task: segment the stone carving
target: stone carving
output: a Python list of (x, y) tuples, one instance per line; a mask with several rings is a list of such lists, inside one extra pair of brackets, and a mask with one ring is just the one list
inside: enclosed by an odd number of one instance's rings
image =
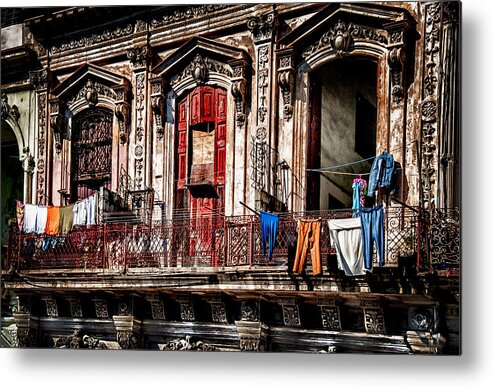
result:
[(52, 129), (53, 133), (54, 143), (56, 153), (60, 154), (62, 147), (62, 140), (65, 127), (64, 116), (63, 118), (62, 111), (61, 102), (57, 100), (51, 101), (50, 125)]
[(164, 305), (162, 301), (158, 300), (154, 300), (150, 302), (151, 307), (151, 311), (153, 319), (158, 320), (165, 320), (165, 314)]
[(84, 36), (79, 38), (53, 45), (51, 49), (51, 53), (55, 54), (63, 52), (80, 48), (88, 48), (97, 44), (105, 42), (132, 34), (134, 30), (134, 24), (129, 23), (123, 27), (119, 26), (112, 30), (108, 29), (100, 33), (93, 34), (89, 36)]
[(130, 305), (127, 302), (123, 301), (118, 303), (118, 311), (117, 315), (120, 316), (131, 316), (132, 314), (132, 309)]
[(45, 136), (46, 126), (46, 102), (47, 96), (45, 92), (41, 93), (38, 93), (37, 100), (38, 98), (38, 152), (37, 175), (37, 188), (38, 204), (46, 204), (45, 183), (45, 154), (46, 140)]
[(71, 317), (76, 318), (82, 318), (83, 316), (81, 304), (80, 300), (78, 299), (72, 298), (74, 299), (69, 299), (68, 298)]
[(193, 304), (191, 301), (187, 300), (181, 300), (179, 301), (180, 307), (180, 316), (183, 321), (195, 321), (195, 316)]
[(318, 41), (313, 44), (308, 46), (302, 53), (302, 58), (306, 59), (316, 53), (329, 47), (334, 50), (337, 56), (340, 57), (344, 56), (350, 49), (353, 44), (355, 39), (359, 39), (369, 41), (373, 41), (383, 45), (388, 43), (387, 32), (363, 26), (351, 22), (347, 23), (339, 19), (328, 31), (324, 33)]
[(199, 86), (207, 82), (210, 73), (213, 72), (225, 75), (232, 78), (232, 72), (228, 65), (223, 64), (219, 62), (206, 57), (205, 58), (197, 53), (191, 63), (186, 66), (182, 72), (176, 75), (171, 78), (169, 84), (173, 88), (179, 83), (187, 77), (192, 76), (195, 81)]
[(46, 304), (46, 312), (48, 317), (58, 317), (58, 310), (56, 300), (51, 297), (46, 297), (44, 298), (43, 298)]
[(97, 299), (99, 300), (94, 300), (95, 304), (96, 317), (99, 318), (107, 318), (109, 317), (107, 304), (105, 300)]
[(146, 45), (138, 47), (127, 49), (127, 56), (130, 61), (131, 66), (133, 69), (144, 68), (146, 67), (149, 61), (151, 56), (151, 52), (150, 48)]
[(117, 341), (121, 348), (122, 349), (134, 349), (138, 348), (138, 340), (132, 331), (118, 331), (117, 334)]
[(126, 143), (128, 138), (128, 133), (127, 129), (128, 125), (130, 110), (127, 103), (121, 103), (115, 105), (115, 115), (118, 121), (119, 132), (119, 136), (120, 144), (122, 145)]
[(176, 9), (158, 19), (153, 19), (151, 22), (151, 28), (153, 29), (168, 25), (172, 23), (178, 22), (195, 18), (203, 17), (222, 9), (229, 7), (229, 5), (225, 4), (210, 4), (208, 5), (202, 5)]
[(364, 318), (365, 328), (367, 333), (378, 334), (385, 334), (384, 316), (382, 308), (364, 308)]
[(423, 177), (422, 182), (424, 207), (429, 208), (434, 204), (435, 198), (435, 190), (438, 161), (435, 153), (437, 141), (437, 132), (438, 128), (437, 117), (437, 97), (439, 74), (440, 46), (442, 15), (442, 3), (431, 3), (425, 6), (425, 22), (426, 26), (424, 40), (424, 73), (421, 110), (422, 152), (422, 163), (421, 170)]
[(320, 306), (321, 310), (322, 326), (326, 329), (333, 331), (340, 331), (341, 329), (340, 316), (340, 312), (338, 306)]
[(147, 31), (147, 24), (145, 21), (141, 20), (137, 20), (135, 23), (135, 33), (143, 32)]
[(162, 346), (162, 350), (185, 351), (219, 351), (219, 349), (215, 346), (205, 343), (201, 341), (191, 342), (191, 336), (187, 335), (184, 339), (177, 338), (166, 343)]
[(274, 12), (269, 13), (251, 18), (247, 22), (247, 27), (251, 32), (253, 36), (255, 42), (271, 39), (274, 31), (277, 25), (277, 19)]
[(410, 308), (409, 313), (409, 329), (417, 331), (429, 331), (433, 329), (434, 322), (433, 315), (433, 308), (425, 308), (419, 307), (421, 308)]
[(10, 106), (8, 103), (8, 98), (6, 93), (2, 91), (1, 98), (1, 117), (2, 119), (6, 119), (10, 116), (14, 121), (18, 121), (20, 114), (17, 106), (15, 105)]
[(30, 71), (29, 74), (29, 80), (36, 90), (37, 91), (41, 91), (46, 90), (48, 86), (49, 74), (48, 70), (46, 69), (40, 69), (42, 70)]
[(235, 102), (236, 114), (236, 121), (237, 127), (242, 128), (244, 127), (246, 117), (245, 113), (246, 99), (247, 88), (246, 71), (246, 64), (242, 61), (237, 61), (233, 63), (230, 63), (232, 70), (233, 74), (231, 90), (232, 95)]
[(165, 102), (163, 94), (164, 88), (163, 82), (161, 78), (150, 79), (151, 87), (151, 107), (153, 115), (154, 121), (154, 126), (156, 134), (157, 139), (161, 140), (164, 135), (164, 131), (163, 127), (162, 118), (165, 112)]
[[(145, 120), (144, 116), (145, 104), (145, 95), (146, 91), (145, 78), (145, 73), (140, 73), (136, 75), (136, 123), (135, 138), (136, 146), (141, 146), (143, 150), (144, 148)], [(138, 190), (142, 189), (144, 178), (144, 152), (138, 156), (135, 152), (136, 147), (134, 151), (135, 159), (134, 163), (135, 173), (135, 181), (136, 189)]]
[(32, 348), (36, 346), (37, 340), (37, 334), (35, 330), (30, 328), (24, 327), (18, 327), (17, 330), (17, 340), (18, 347), (23, 348)]
[(283, 101), (283, 108), (284, 118), (288, 121), (291, 119), (293, 110), (292, 105), (292, 99), (294, 83), (294, 72), (293, 63), (292, 52), (288, 51), (288, 52), (279, 54), (280, 60), (279, 58), (278, 80), (281, 93)]
[(227, 323), (227, 317), (225, 304), (222, 302), (212, 302), (211, 305), (212, 316), (212, 320), (217, 323)]
[(401, 48), (393, 48), (388, 55), (388, 62), (390, 70), (391, 85), (391, 89), (392, 101), (397, 104), (401, 102), (403, 98), (404, 93), (403, 82), (403, 71), (404, 53)]
[(248, 339), (242, 338), (244, 339), (240, 339), (240, 350), (243, 351), (258, 352), (262, 352), (265, 350), (265, 346), (262, 344), (260, 339)]
[(258, 49), (257, 70), (257, 78), (258, 100), (258, 105), (257, 109), (258, 115), (257, 120), (258, 124), (264, 124), (266, 120), (267, 114), (268, 98), (269, 76), (269, 63), (270, 47), (266, 45), (261, 47)]
[(241, 320), (244, 321), (259, 321), (259, 302), (257, 301), (243, 301), (241, 305)]
[(108, 97), (112, 99), (116, 99), (115, 91), (109, 87), (100, 83), (89, 78), (81, 89), (77, 91), (73, 94), (67, 99), (67, 105), (70, 106), (76, 102), (80, 100), (85, 100), (91, 107), (97, 105), (100, 96), (104, 96)]
[(294, 327), (300, 327), (301, 325), (299, 309), (298, 305), (288, 305), (284, 304), (282, 305), (283, 315), (283, 321), (285, 326)]

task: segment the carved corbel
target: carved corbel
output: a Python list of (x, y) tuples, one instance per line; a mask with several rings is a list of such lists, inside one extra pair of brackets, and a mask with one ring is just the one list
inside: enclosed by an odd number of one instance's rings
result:
[(151, 87), (151, 109), (152, 109), (154, 125), (157, 138), (160, 140), (163, 138), (164, 134), (163, 122), (162, 122), (165, 111), (165, 99), (163, 94), (164, 92), (164, 81), (160, 78), (150, 79)]
[(43, 69), (39, 70), (31, 71), (29, 73), (29, 80), (37, 92), (41, 92), (46, 91), (50, 77), (51, 74), (48, 69)]
[(367, 333), (376, 334), (385, 334), (386, 331), (385, 326), (384, 311), (380, 300), (374, 299), (362, 299), (360, 305), (363, 309), (364, 321), (365, 329)]
[(283, 322), (285, 326), (292, 327), (301, 327), (301, 322), (299, 308), (298, 304), (295, 299), (279, 299), (277, 302), (281, 305), (283, 313)]
[(246, 114), (245, 116), (247, 93), (247, 63), (243, 60), (236, 60), (228, 62), (232, 69), (233, 75), (231, 80), (232, 82), (231, 92), (235, 102), (236, 114), (236, 123), (239, 128), (243, 128), (245, 121)]
[(338, 20), (334, 26), (333, 30), (331, 30), (330, 42), (332, 47), (335, 51), (338, 57), (342, 57), (348, 51), (350, 46), (352, 42), (352, 38), (348, 28), (348, 24), (343, 21)]
[(283, 100), (283, 108), (284, 118), (288, 121), (291, 119), (293, 110), (292, 104), (294, 84), (294, 69), (293, 65), (294, 57), (294, 53), (291, 49), (278, 53), (279, 60), (278, 77), (279, 86)]
[(177, 301), (179, 303), (180, 309), (180, 316), (183, 322), (184, 321), (188, 321), (190, 322), (195, 321), (195, 312), (193, 302), (190, 298), (184, 297), (186, 298), (178, 298)]
[(122, 145), (126, 143), (128, 139), (128, 127), (130, 120), (130, 106), (128, 102), (129, 96), (129, 91), (127, 85), (119, 85), (114, 87), (113, 87), (116, 96), (115, 101), (115, 115), (118, 121), (119, 130), (119, 134), (120, 144)]
[(403, 80), (403, 64), (405, 60), (405, 53), (401, 47), (395, 47), (389, 51), (388, 56), (388, 62), (390, 71), (391, 85), (391, 90), (392, 98), (393, 102), (397, 104), (401, 102), (403, 98), (404, 93)]
[(50, 124), (53, 132), (55, 149), (56, 153), (60, 154), (62, 147), (62, 143), (63, 135), (65, 128), (65, 122), (63, 113), (64, 109), (64, 105), (63, 105), (62, 101), (56, 99), (51, 101), (50, 102), (51, 106), (50, 113)]

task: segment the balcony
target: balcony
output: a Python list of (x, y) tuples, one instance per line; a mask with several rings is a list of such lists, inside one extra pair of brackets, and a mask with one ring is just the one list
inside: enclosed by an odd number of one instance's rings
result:
[[(297, 223), (299, 219), (322, 218), (321, 241), (321, 258), (324, 271), (336, 270), (336, 253), (329, 236), (328, 219), (352, 217), (352, 210), (292, 213), (280, 218), (276, 245), (271, 261), (262, 252), (259, 217), (255, 215), (226, 217), (216, 216), (145, 223), (109, 223), (88, 227), (75, 228), (69, 235), (53, 236), (20, 233), (11, 229), (7, 259), (7, 270), (16, 270), (20, 272), (72, 270), (88, 272), (101, 270), (117, 274), (131, 272), (164, 271), (179, 268), (196, 268), (225, 268), (246, 267), (251, 269), (282, 266), (291, 267), (295, 255), (297, 240)], [(458, 265), (460, 252), (459, 225), (459, 210), (434, 210), (433, 214), (409, 207), (388, 207), (386, 211), (385, 230), (385, 267), (398, 267), (400, 258), (405, 258), (422, 271), (429, 271), (434, 264)], [(311, 274), (311, 264), (308, 258), (307, 273)], [(377, 258), (374, 253), (374, 266), (378, 267)]]

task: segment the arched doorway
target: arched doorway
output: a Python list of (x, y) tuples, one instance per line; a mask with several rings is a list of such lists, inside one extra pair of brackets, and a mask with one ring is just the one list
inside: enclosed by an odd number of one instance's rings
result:
[[(310, 118), (308, 132), (307, 169), (316, 169), (342, 165), (374, 157), (376, 152), (377, 106), (377, 63), (365, 58), (353, 57), (333, 60), (319, 68), (310, 74)], [(312, 172), (307, 174), (307, 200), (306, 205), (308, 210), (322, 210), (344, 208), (352, 208), (352, 181), (358, 174), (369, 172), (372, 160), (325, 172), (326, 173)], [(357, 175), (347, 175), (341, 173), (353, 173)]]
[(21, 162), (19, 158), (19, 146), (14, 131), (6, 121), (2, 120), (1, 123), (1, 226), (1, 235), (2, 259), (5, 257), (8, 240), (8, 225), (9, 219), (15, 219), (15, 199), (23, 201), (24, 173)]
[(112, 155), (113, 119), (113, 112), (102, 108), (94, 108), (82, 112), (76, 115), (73, 120), (72, 145), (72, 169), (71, 173), (72, 177), (71, 198), (73, 202), (90, 196), (102, 186), (111, 189)]

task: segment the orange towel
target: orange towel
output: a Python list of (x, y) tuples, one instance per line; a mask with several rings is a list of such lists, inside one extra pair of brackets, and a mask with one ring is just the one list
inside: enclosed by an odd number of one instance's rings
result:
[(51, 206), (53, 207), (48, 207), (47, 214), (47, 220), (45, 233), (48, 235), (55, 235), (58, 233), (59, 229), (59, 222), (60, 218), (59, 211), (59, 207), (57, 206)]

